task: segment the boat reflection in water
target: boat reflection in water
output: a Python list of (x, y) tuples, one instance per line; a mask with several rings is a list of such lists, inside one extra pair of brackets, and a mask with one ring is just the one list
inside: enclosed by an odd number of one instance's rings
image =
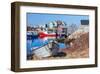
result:
[(39, 34), (31, 32), (30, 32), (28, 33), (27, 34), (27, 59), (32, 59), (32, 56), (35, 55), (39, 57), (40, 58), (52, 56), (57, 57), (55, 56), (59, 56), (58, 53), (60, 53), (60, 55), (66, 55), (60, 50), (66, 48), (68, 47), (63, 43), (60, 43), (56, 41), (56, 35), (54, 34), (50, 34), (52, 35), (48, 34), (48, 35), (44, 33), (39, 33)]

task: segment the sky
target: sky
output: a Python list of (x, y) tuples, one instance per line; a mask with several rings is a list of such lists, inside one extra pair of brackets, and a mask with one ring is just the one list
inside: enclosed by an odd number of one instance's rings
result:
[(32, 25), (31, 26), (35, 25), (39, 25), (46, 24), (53, 21), (59, 20), (63, 21), (68, 25), (74, 24), (79, 25), (81, 24), (80, 20), (89, 20), (89, 16), (87, 15), (76, 15), (62, 14), (53, 14), (39, 13), (27, 13), (27, 21), (28, 25)]

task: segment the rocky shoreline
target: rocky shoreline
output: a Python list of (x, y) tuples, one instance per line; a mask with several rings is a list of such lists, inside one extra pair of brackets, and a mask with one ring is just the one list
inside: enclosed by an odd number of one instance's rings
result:
[(64, 49), (64, 53), (65, 51), (67, 53), (67, 57), (70, 58), (88, 58), (89, 56), (89, 33), (83, 33), (85, 34), (80, 34), (80, 37), (76, 39), (71, 42), (72, 44), (70, 48)]

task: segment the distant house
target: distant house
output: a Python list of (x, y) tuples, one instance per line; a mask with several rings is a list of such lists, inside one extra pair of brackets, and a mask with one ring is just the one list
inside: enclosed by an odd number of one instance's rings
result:
[(81, 25), (89, 25), (89, 20), (81, 20)]
[[(45, 23), (45, 27), (49, 34), (50, 33), (55, 33), (59, 31), (61, 30), (63, 33), (67, 30), (64, 29), (68, 27), (65, 27), (66, 22), (65, 24), (64, 22), (60, 20), (55, 20), (57, 21), (52, 21), (46, 24)], [(62, 28), (61, 29), (61, 27), (62, 27)], [(59, 27), (59, 30), (58, 29)]]
[(81, 24), (80, 29), (84, 31), (85, 32), (89, 32), (89, 20), (81, 20)]

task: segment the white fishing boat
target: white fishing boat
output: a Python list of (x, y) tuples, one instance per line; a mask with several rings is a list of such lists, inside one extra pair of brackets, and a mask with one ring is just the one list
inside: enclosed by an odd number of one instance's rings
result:
[(39, 58), (43, 58), (48, 57), (52, 55), (52, 53), (50, 49), (51, 47), (52, 49), (52, 42), (49, 42), (49, 43), (41, 47), (34, 49), (33, 47), (33, 54)]

